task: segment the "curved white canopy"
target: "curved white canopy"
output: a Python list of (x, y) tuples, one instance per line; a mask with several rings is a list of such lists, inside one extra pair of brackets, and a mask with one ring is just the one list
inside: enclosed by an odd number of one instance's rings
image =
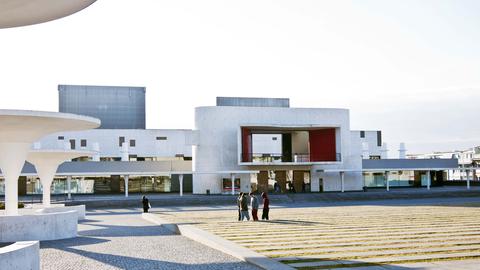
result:
[(18, 199), (18, 178), (31, 146), (33, 142), (48, 134), (63, 131), (71, 131), (92, 129), (100, 126), (100, 120), (95, 118), (71, 114), (53, 112), (14, 110), (0, 110), (0, 167), (5, 178), (5, 207), (7, 215), (18, 215), (17, 203)]
[(55, 175), (57, 171), (59, 165), (64, 162), (74, 158), (86, 156), (91, 156), (96, 153), (90, 151), (66, 150), (58, 150), (33, 150), (27, 155), (27, 160), (34, 165), (43, 187), (43, 205), (47, 207), (50, 206), (50, 188)]
[(30, 25), (41, 23), (61, 18), (77, 12), (87, 7), (97, 0), (0, 0), (0, 28), (6, 28)]
[(100, 120), (92, 117), (78, 115), (65, 113), (38, 111), (14, 110), (0, 110), (0, 126), (1, 130), (0, 135), (0, 142), (14, 142), (18, 143), (25, 142), (31, 143), (50, 133), (65, 131), (72, 131), (93, 129), (100, 126)]

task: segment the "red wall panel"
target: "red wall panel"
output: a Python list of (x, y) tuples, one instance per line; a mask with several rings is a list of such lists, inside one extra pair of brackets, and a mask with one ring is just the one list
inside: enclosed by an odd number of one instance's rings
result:
[(251, 162), (252, 153), (252, 135), (250, 129), (241, 127), (242, 137), (242, 162)]
[(310, 130), (309, 133), (310, 157), (310, 160), (314, 162), (317, 161), (336, 161), (336, 143), (335, 128), (327, 128), (329, 129)]

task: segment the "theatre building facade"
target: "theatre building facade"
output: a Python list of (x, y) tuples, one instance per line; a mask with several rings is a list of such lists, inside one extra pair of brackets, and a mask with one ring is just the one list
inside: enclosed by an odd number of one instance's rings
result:
[[(36, 148), (47, 149), (63, 148), (89, 150), (95, 153), (92, 157), (79, 158), (61, 165), (52, 186), (52, 194), (74, 193), (85, 194), (115, 193), (192, 192), (196, 194), (227, 194), (252, 191), (303, 192), (356, 191), (369, 187), (410, 186), (426, 185), (432, 179), (439, 183), (444, 177), (443, 170), (459, 167), (456, 159), (440, 160), (406, 161), (404, 150), (400, 149), (400, 158), (383, 163), (378, 160), (387, 160), (387, 150), (380, 131), (351, 131), (349, 110), (326, 108), (291, 108), (289, 99), (267, 98), (244, 98), (218, 97), (215, 106), (195, 107), (195, 129), (145, 129), (145, 87), (81, 86), (59, 85), (59, 111), (86, 115), (102, 119), (102, 126), (94, 130), (53, 134), (42, 139), (36, 143)], [(27, 163), (24, 167), (19, 183), (20, 194), (42, 194), (42, 188), (34, 167)], [(0, 177), (0, 194), (4, 191)]]

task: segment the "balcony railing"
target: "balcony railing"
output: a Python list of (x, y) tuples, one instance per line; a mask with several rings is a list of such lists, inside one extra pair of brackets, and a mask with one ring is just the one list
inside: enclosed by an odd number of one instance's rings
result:
[(284, 155), (281, 153), (242, 153), (242, 158), (243, 162), (264, 163), (277, 163), (292, 162), (297, 163), (320, 162), (328, 162), (341, 161), (341, 153), (336, 153), (335, 160), (313, 161), (312, 162), (310, 153), (296, 153), (289, 156)]

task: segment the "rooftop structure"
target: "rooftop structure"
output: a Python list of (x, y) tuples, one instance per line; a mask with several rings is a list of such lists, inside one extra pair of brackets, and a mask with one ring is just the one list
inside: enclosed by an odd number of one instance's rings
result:
[(59, 112), (71, 113), (99, 118), (102, 122), (100, 129), (146, 129), (145, 102), (145, 87), (130, 87), (108, 86), (67, 85), (58, 85), (59, 97)]

